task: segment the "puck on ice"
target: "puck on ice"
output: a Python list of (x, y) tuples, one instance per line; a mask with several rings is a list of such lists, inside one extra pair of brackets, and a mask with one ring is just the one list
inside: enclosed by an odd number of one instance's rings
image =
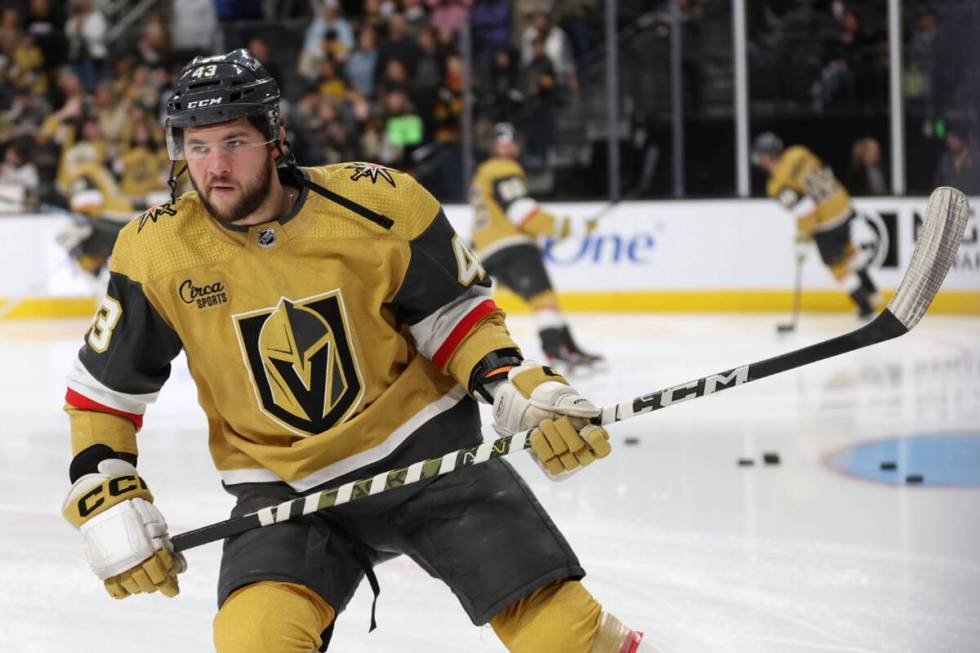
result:
[(882, 461), (880, 464), (880, 469), (884, 471), (892, 471), (897, 469), (896, 463), (891, 461)]
[(780, 457), (778, 453), (774, 452), (763, 452), (763, 462), (767, 465), (776, 465), (780, 463)]
[(739, 466), (750, 466), (754, 465), (754, 460), (751, 458), (738, 458), (737, 462)]
[(917, 484), (923, 482), (923, 476), (919, 474), (910, 474), (905, 477), (906, 483), (911, 484)]
[(629, 436), (624, 438), (624, 443), (627, 445), (638, 445), (640, 441), (638, 437)]

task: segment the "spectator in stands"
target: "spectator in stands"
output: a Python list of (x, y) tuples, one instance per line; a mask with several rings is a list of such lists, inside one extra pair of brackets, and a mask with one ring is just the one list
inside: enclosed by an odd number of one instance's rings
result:
[(354, 31), (348, 22), (340, 13), (337, 0), (324, 0), (318, 18), (311, 23), (305, 35), (300, 63), (300, 72), (308, 77), (314, 77), (320, 61), (331, 55), (346, 58), (347, 53), (354, 48)]
[(529, 65), (536, 56), (535, 47), (535, 40), (540, 41), (544, 53), (551, 61), (557, 83), (574, 92), (578, 92), (578, 82), (574, 62), (574, 57), (571, 45), (564, 31), (553, 23), (548, 11), (538, 11), (532, 17), (532, 21), (521, 37), (522, 57), (522, 64)]
[(832, 46), (830, 58), (826, 66), (821, 70), (818, 79), (814, 81), (811, 87), (811, 94), (814, 111), (821, 113), (831, 109), (845, 108), (854, 109), (855, 91), (855, 78), (850, 66), (846, 50), (840, 45)]
[(420, 30), (416, 38), (421, 50), (421, 54), (414, 78), (414, 92), (411, 98), (426, 124), (426, 133), (435, 133), (435, 113), (437, 97), (446, 77), (446, 64), (439, 50), (435, 30), (429, 26)]
[(852, 147), (851, 158), (851, 165), (845, 179), (845, 186), (852, 195), (864, 196), (887, 195), (888, 191), (881, 165), (882, 156), (879, 142), (871, 137), (863, 137), (855, 142)]
[(515, 52), (511, 48), (500, 50), (495, 54), (489, 76), (483, 83), (481, 97), (481, 114), (493, 123), (512, 121), (524, 103), (525, 98), (521, 83), (520, 70)]
[(45, 59), (41, 50), (37, 45), (33, 36), (28, 33), (21, 33), (11, 56), (10, 81), (17, 87), (25, 87), (38, 94), (47, 93), (47, 76), (45, 70)]
[[(577, 70), (583, 57), (594, 48), (594, 26), (596, 22), (591, 15), (591, 10), (588, 4), (584, 2), (579, 2), (574, 5), (571, 10), (561, 21), (561, 27), (568, 39)], [(685, 40), (685, 48), (690, 46)]]
[(37, 131), (39, 127), (53, 111), (47, 99), (28, 88), (19, 88), (14, 96), (12, 105), (8, 111), (3, 114), (1, 122), (6, 125), (13, 136), (32, 134)]
[(180, 55), (174, 57), (183, 61), (189, 52), (200, 52), (223, 51), (222, 33), (219, 29), (215, 7), (212, 0), (171, 0), (172, 13), (170, 34), (172, 35), (172, 46)]
[(430, 20), (432, 25), (439, 31), (457, 32), (467, 21), (469, 10), (473, 4), (473, 0), (426, 0), (431, 12)]
[(3, 160), (0, 164), (0, 184), (13, 184), (23, 188), (25, 197), (37, 197), (39, 193), (40, 180), (37, 168), (31, 158), (31, 147), (32, 143), (30, 139), (22, 137), (12, 141), (7, 145)]
[(470, 21), (472, 29), (472, 45), (475, 70), (474, 76), (481, 79), (485, 78), (485, 72), (490, 68), (492, 59), (496, 52), (511, 45), (512, 0), (476, 0), (470, 15)]
[(389, 18), (387, 35), (379, 45), (379, 51), (382, 69), (385, 70), (389, 61), (398, 60), (405, 68), (409, 77), (413, 77), (422, 54), (421, 49), (417, 42), (409, 33), (404, 15), (399, 13), (394, 13)]
[(65, 25), (65, 32), (68, 39), (68, 61), (86, 89), (93, 89), (104, 74), (108, 50), (106, 42), (108, 24), (103, 14), (94, 4), (94, 0), (71, 0), (69, 17)]
[(435, 140), (442, 142), (460, 142), (463, 107), (463, 81), (465, 74), (465, 64), (459, 54), (451, 54), (446, 61), (446, 69), (434, 108), (435, 126)]
[(934, 11), (926, 9), (917, 18), (912, 36), (905, 49), (904, 57), (906, 65), (905, 69), (904, 90), (909, 109), (925, 113), (930, 111), (933, 106), (931, 94), (932, 87), (931, 72), (933, 63), (935, 40), (938, 33), (938, 17)]
[(169, 33), (159, 13), (153, 12), (146, 22), (136, 48), (138, 56), (143, 63), (155, 68), (170, 65), (172, 61), (172, 50)]
[(130, 102), (127, 98), (116, 96), (113, 91), (113, 81), (109, 79), (103, 79), (96, 87), (92, 100), (92, 107), (100, 124), (100, 128), (107, 141), (113, 144), (118, 144), (121, 140), (129, 119), (129, 110)]
[(528, 168), (541, 168), (545, 163), (549, 152), (555, 140), (555, 113), (558, 103), (556, 89), (558, 84), (553, 62), (545, 52), (543, 38), (535, 37), (531, 43), (531, 58), (524, 70), (525, 77), (522, 86), (528, 101), (529, 118), (526, 130), (525, 163)]
[(977, 149), (976, 141), (969, 124), (965, 121), (953, 120), (947, 122), (946, 149), (939, 161), (934, 186), (952, 186), (968, 194), (980, 194), (980, 153)]
[(374, 28), (379, 35), (384, 34), (387, 29), (387, 23), (388, 17), (394, 12), (394, 8), (386, 2), (383, 9), (381, 0), (363, 0), (362, 14), (360, 20), (361, 26), (370, 26)]
[(29, 7), (25, 17), (26, 30), (34, 37), (37, 44), (45, 56), (45, 63), (49, 68), (63, 65), (67, 59), (67, 40), (63, 31), (63, 27), (67, 18), (61, 3), (53, 3), (49, 0), (30, 0)]
[(378, 73), (380, 56), (377, 45), (377, 32), (372, 25), (363, 25), (358, 32), (357, 47), (350, 55), (346, 63), (344, 72), (348, 82), (355, 91), (366, 98), (373, 99), (375, 90), (375, 83)]
[(326, 58), (321, 61), (319, 65), (318, 88), (320, 93), (329, 101), (336, 103), (342, 102), (348, 90), (347, 85), (344, 79), (338, 71), (338, 66), (332, 58)]
[(155, 136), (154, 129), (147, 118), (132, 126), (130, 140), (125, 145), (121, 154), (115, 160), (114, 165), (115, 171), (120, 178), (119, 188), (132, 202), (135, 207), (145, 207), (153, 203), (153, 193), (161, 193), (167, 190), (166, 180), (169, 170), (169, 157)]
[(21, 21), (21, 15), (19, 11), (16, 7), (5, 7), (0, 14), (0, 53), (9, 56), (13, 51), (22, 34)]
[(421, 30), (431, 27), (430, 19), (422, 0), (403, 0), (402, 7), (402, 13), (405, 18), (407, 29), (410, 34), (417, 38)]

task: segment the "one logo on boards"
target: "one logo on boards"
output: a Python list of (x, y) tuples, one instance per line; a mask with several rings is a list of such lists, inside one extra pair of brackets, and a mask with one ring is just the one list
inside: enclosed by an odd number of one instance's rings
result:
[(228, 303), (228, 297), (223, 284), (219, 281), (215, 281), (199, 285), (189, 278), (179, 284), (178, 289), (178, 294), (183, 303), (190, 305), (196, 305), (198, 309), (204, 309)]
[(897, 228), (897, 214), (893, 212), (866, 210), (861, 210), (852, 221), (850, 228), (850, 232), (852, 243), (858, 251), (861, 261), (874, 268), (897, 268), (899, 264)]
[(350, 169), (355, 171), (350, 178), (353, 181), (357, 181), (362, 178), (369, 178), (374, 185), (379, 177), (388, 182), (392, 187), (396, 186), (394, 179), (391, 174), (395, 170), (376, 164), (358, 162), (345, 166), (345, 169)]
[(283, 297), (277, 306), (234, 316), (240, 342), (260, 407), (265, 413), (290, 430), (301, 435), (316, 435), (347, 419), (363, 394), (363, 383), (351, 342), (347, 316), (340, 291), (334, 291), (294, 301)]
[(145, 225), (149, 222), (155, 223), (162, 215), (175, 216), (177, 212), (168, 201), (158, 206), (152, 207), (146, 211), (140, 216), (137, 233), (141, 232)]
[(275, 230), (271, 228), (266, 228), (258, 232), (258, 245), (264, 248), (271, 248), (277, 243), (277, 235)]

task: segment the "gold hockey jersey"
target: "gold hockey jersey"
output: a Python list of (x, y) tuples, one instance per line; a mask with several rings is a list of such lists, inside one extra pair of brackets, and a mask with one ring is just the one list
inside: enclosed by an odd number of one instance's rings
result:
[(850, 195), (835, 177), (831, 169), (827, 167), (807, 148), (798, 145), (787, 148), (783, 153), (767, 184), (767, 192), (769, 196), (778, 200), (796, 219), (798, 233), (806, 238), (814, 233), (830, 230), (846, 222), (852, 213)]
[(450, 225), (437, 201), (411, 177), (373, 164), (352, 163), (299, 170), (307, 179), (291, 216), (245, 229), (223, 226), (210, 217), (195, 192), (146, 212), (122, 230), (113, 254), (108, 292), (94, 318), (69, 381), (67, 397), (74, 454), (100, 443), (122, 453), (137, 454), (135, 435), (145, 410), (169, 375), (171, 360), (183, 349), (209, 424), (212, 459), (225, 483), (286, 481), (300, 492), (355, 472), (367, 474), (478, 443), (481, 439), (477, 406), (465, 391), (473, 368), (488, 352), (515, 346), (489, 293), (489, 278)]
[(470, 201), (475, 213), (472, 239), (475, 252), (483, 259), (507, 247), (520, 244), (535, 243), (538, 236), (550, 236), (560, 239), (568, 235), (570, 225), (568, 219), (560, 219), (543, 210), (535, 200), (528, 196), (525, 172), (518, 162), (509, 158), (491, 158), (479, 166), (471, 183)]

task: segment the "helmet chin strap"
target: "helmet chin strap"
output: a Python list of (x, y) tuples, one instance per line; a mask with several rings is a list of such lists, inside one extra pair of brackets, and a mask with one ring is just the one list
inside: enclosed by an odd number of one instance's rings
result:
[(171, 204), (176, 201), (177, 180), (182, 174), (188, 170), (187, 164), (180, 171), (175, 174), (175, 171), (179, 161), (174, 160), (172, 163), (169, 177), (167, 182), (170, 189)]

